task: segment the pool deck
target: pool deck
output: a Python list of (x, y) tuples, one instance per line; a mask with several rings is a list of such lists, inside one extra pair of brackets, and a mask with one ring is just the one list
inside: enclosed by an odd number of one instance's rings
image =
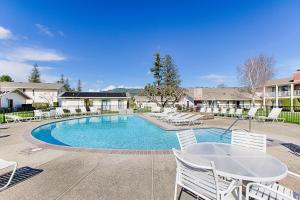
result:
[[(151, 200), (155, 199), (159, 200), (172, 199), (174, 190), (175, 170), (176, 164), (172, 154), (126, 154), (103, 152), (93, 152), (77, 150), (69, 150), (49, 148), (38, 143), (28, 140), (28, 135), (34, 127), (53, 121), (54, 120), (46, 120), (38, 122), (27, 122), (21, 123), (0, 125), (0, 158), (8, 160), (13, 160), (18, 162), (20, 168), (27, 166), (36, 169), (41, 169), (42, 172), (34, 176), (16, 184), (0, 193), (0, 199), (15, 200), (13, 199), (32, 200), (50, 199), (63, 200), (71, 199), (86, 200), (99, 199), (103, 200), (126, 199), (147, 199)], [(288, 165), (289, 169), (300, 174), (300, 157), (293, 154), (285, 147), (280, 143), (291, 143), (300, 145), (300, 126), (295, 124), (283, 123), (272, 123), (252, 122), (252, 128), (253, 132), (262, 133), (267, 134), (269, 141), (267, 151)], [(214, 127), (227, 128), (234, 120), (230, 118), (216, 118), (212, 120), (205, 120), (204, 124), (196, 127)], [(300, 190), (300, 184), (293, 179), (287, 178), (281, 181), (284, 184), (299, 192)], [(174, 127), (166, 124), (144, 115), (149, 120), (165, 128), (174, 129)], [(237, 123), (233, 128), (248, 129), (248, 122), (245, 120)], [(184, 193), (180, 199), (194, 199)], [(41, 146), (43, 149), (35, 149)]]

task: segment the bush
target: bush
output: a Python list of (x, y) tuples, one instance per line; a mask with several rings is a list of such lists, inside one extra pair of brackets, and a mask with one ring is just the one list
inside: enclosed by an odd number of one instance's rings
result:
[(36, 109), (44, 109), (49, 108), (49, 104), (47, 103), (43, 103), (35, 102), (37, 103), (33, 103), (32, 106), (33, 107)]
[(59, 106), (58, 102), (53, 102), (53, 107), (59, 107)]
[(63, 112), (65, 113), (69, 113), (71, 112), (67, 109), (63, 109)]

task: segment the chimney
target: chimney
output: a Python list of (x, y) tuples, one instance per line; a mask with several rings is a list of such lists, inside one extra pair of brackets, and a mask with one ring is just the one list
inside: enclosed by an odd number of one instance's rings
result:
[(293, 80), (295, 82), (300, 82), (300, 69), (299, 69), (294, 73)]

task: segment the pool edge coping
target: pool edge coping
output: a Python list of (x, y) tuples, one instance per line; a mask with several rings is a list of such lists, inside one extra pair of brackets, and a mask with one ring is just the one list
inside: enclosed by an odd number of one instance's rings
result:
[[(173, 153), (172, 149), (166, 150), (144, 150), (122, 149), (117, 149), (99, 148), (77, 147), (58, 145), (48, 143), (41, 140), (39, 140), (32, 135), (32, 132), (36, 129), (42, 126), (58, 122), (68, 121), (69, 120), (87, 118), (91, 117), (108, 116), (119, 116), (123, 114), (101, 114), (102, 115), (85, 115), (68, 118), (54, 119), (50, 119), (51, 121), (44, 122), (35, 126), (33, 126), (30, 130), (25, 132), (24, 137), (27, 141), (38, 146), (38, 147), (56, 150), (61, 150), (71, 152), (84, 152), (97, 153), (116, 154), (139, 155), (152, 155), (171, 154)], [(187, 130), (187, 128), (183, 129), (183, 128), (178, 127), (178, 129), (168, 129), (155, 123), (140, 114), (133, 113), (135, 114), (124, 114), (125, 115), (135, 115), (150, 123), (151, 123), (160, 128), (167, 131), (172, 131)], [(209, 128), (217, 128), (215, 127), (203, 127), (204, 129)], [(199, 128), (195, 128), (193, 129), (197, 129)]]

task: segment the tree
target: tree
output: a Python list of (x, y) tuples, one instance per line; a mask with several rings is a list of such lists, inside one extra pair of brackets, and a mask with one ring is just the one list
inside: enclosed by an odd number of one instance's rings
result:
[(29, 82), (35, 83), (39, 83), (41, 82), (40, 77), (40, 73), (38, 67), (38, 66), (36, 63), (33, 67), (32, 71), (28, 79)]
[(181, 81), (178, 72), (178, 70), (171, 56), (167, 54), (163, 60), (163, 68), (162, 66), (163, 80), (165, 85), (174, 86), (176, 87), (180, 85)]
[(0, 82), (13, 82), (13, 79), (8, 75), (3, 74), (5, 75), (0, 76)]
[(70, 86), (68, 78), (66, 78), (65, 83), (65, 85), (64, 86), (66, 91), (71, 91), (72, 90)]
[(59, 81), (56, 82), (59, 83), (65, 84), (64, 76), (65, 75), (61, 74), (61, 77)]
[(76, 91), (81, 92), (82, 90), (81, 82), (82, 81), (78, 80)]
[(271, 79), (274, 75), (274, 64), (275, 62), (273, 57), (271, 56), (269, 57), (263, 54), (261, 54), (255, 57), (248, 58), (242, 65), (238, 66), (237, 71), (238, 78), (243, 86), (245, 86), (247, 90), (251, 93), (252, 97), (252, 104), (254, 104), (255, 97), (257, 90), (265, 85), (266, 81)]
[(145, 86), (144, 93), (150, 101), (154, 102), (158, 105), (163, 108), (170, 102), (172, 101), (173, 105), (181, 99), (184, 94), (184, 90), (180, 86), (181, 80), (180, 80), (177, 68), (172, 59), (170, 55), (166, 55), (164, 59), (161, 59), (160, 54), (156, 52), (155, 56), (155, 60), (151, 69), (151, 71), (155, 80), (153, 84), (149, 84)]

